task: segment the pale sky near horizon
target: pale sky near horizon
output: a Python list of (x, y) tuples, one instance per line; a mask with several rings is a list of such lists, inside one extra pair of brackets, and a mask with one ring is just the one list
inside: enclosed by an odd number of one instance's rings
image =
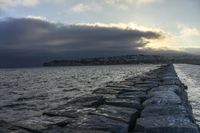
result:
[[(92, 27), (114, 28), (126, 30), (136, 30), (144, 32), (150, 31), (152, 32), (156, 32), (162, 35), (162, 37), (150, 37), (146, 35), (140, 37), (140, 39), (133, 41), (138, 42), (142, 38), (147, 38), (146, 42), (141, 45), (137, 48), (140, 49), (170, 50), (187, 51), (185, 52), (198, 51), (200, 48), (200, 0), (0, 0), (0, 22), (10, 28), (9, 18), (18, 19), (12, 21), (18, 21), (23, 18), (33, 20), (38, 20), (52, 24), (59, 25), (58, 23), (66, 25), (74, 25)], [(4, 28), (4, 33), (11, 31)], [(122, 38), (121, 42), (125, 43)], [(54, 40), (57, 44), (58, 40)], [(99, 42), (100, 46), (103, 42)], [(69, 43), (69, 38), (66, 42)], [(110, 43), (114, 40), (109, 40)], [(97, 38), (100, 37), (98, 33)], [(7, 41), (1, 41), (5, 43)], [(19, 37), (16, 36), (15, 39)]]

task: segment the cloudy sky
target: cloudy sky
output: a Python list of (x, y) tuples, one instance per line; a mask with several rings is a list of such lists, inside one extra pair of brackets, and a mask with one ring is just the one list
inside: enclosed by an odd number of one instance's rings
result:
[(173, 51), (178, 52), (200, 53), (200, 0), (0, 0), (0, 67), (21, 66), (36, 66), (41, 64), (42, 62), (54, 59), (65, 59), (87, 57), (134, 54), (142, 53), (145, 54), (149, 54), (168, 53)]

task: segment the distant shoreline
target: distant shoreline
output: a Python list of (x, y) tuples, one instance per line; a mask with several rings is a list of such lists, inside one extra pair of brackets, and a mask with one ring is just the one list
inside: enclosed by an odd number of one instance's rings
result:
[(185, 55), (179, 56), (168, 56), (150, 55), (129, 55), (125, 56), (121, 56), (107, 57), (91, 58), (87, 58), (72, 60), (54, 60), (43, 64), (44, 67), (49, 67), (68, 66), (92, 66), (109, 65), (122, 65), (141, 64), (181, 64), (187, 64), (200, 65), (200, 57), (198, 56)]

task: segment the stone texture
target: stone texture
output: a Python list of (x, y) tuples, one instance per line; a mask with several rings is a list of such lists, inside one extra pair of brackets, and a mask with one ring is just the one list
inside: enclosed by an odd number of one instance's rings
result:
[(14, 124), (19, 127), (20, 127), (29, 131), (36, 132), (38, 132), (42, 130), (46, 129), (50, 126), (55, 125), (63, 126), (67, 125), (70, 121), (71, 120), (64, 117), (51, 117), (43, 116), (41, 117), (32, 117), (30, 120), (30, 118), (26, 120), (19, 121), (15, 123)]
[(148, 88), (142, 87), (136, 87), (133, 86), (129, 87), (109, 87), (115, 90), (122, 92), (120, 93), (125, 92), (136, 92), (140, 91), (147, 92)]
[(119, 90), (121, 93), (126, 92), (145, 92), (145, 93), (150, 89), (146, 87), (136, 87), (132, 86), (134, 87), (125, 87), (127, 88), (123, 87), (125, 88), (113, 87), (114, 90)]
[(142, 105), (141, 104), (138, 100), (124, 99), (119, 99), (116, 98), (112, 99), (106, 99), (105, 102), (106, 105), (116, 106), (123, 107), (134, 108), (140, 110), (142, 109)]
[(87, 115), (85, 116), (84, 116), (75, 122), (68, 125), (67, 126), (68, 128), (72, 128), (78, 130), (99, 130), (108, 131), (114, 133), (127, 133), (129, 129), (129, 125), (127, 123), (120, 121), (111, 119), (104, 116), (98, 115)]
[(199, 133), (197, 126), (193, 123), (189, 119), (185, 117), (175, 116), (159, 116), (155, 117), (150, 117), (140, 118), (137, 120), (136, 127), (136, 131), (141, 131), (147, 133)]
[(152, 91), (154, 92), (149, 92), (148, 96), (149, 98), (154, 97), (159, 97), (172, 98), (178, 99), (179, 97), (175, 92), (171, 91)]
[(106, 87), (104, 88), (100, 88), (93, 91), (93, 94), (107, 94), (116, 95), (120, 93), (120, 90), (117, 90), (110, 87)]
[(89, 113), (92, 114), (97, 115), (104, 116), (108, 118), (113, 119), (119, 121), (125, 122), (125, 123), (129, 124), (130, 127), (129, 128), (135, 125), (135, 122), (138, 116), (138, 110), (130, 108), (121, 107), (111, 106), (105, 105), (100, 106), (96, 111)]
[(164, 85), (180, 85), (181, 87), (182, 83), (181, 84), (180, 80), (177, 80), (173, 79), (174, 80), (165, 80), (161, 83)]
[(148, 106), (145, 108), (144, 109), (141, 114), (141, 117), (157, 116), (168, 115), (175, 115), (179, 116), (177, 115), (188, 116), (189, 118), (189, 115), (186, 109), (183, 105), (169, 105), (165, 106), (167, 105), (161, 106), (154, 105), (152, 106)]
[(183, 92), (183, 88), (179, 87), (181, 86), (173, 85), (164, 85), (166, 86), (161, 86), (151, 89), (152, 90), (148, 93), (151, 93), (157, 91), (172, 91), (179, 95), (180, 94)]
[(96, 108), (88, 108), (77, 106), (61, 106), (61, 107), (50, 110), (43, 113), (43, 115), (46, 115), (52, 117), (60, 116), (61, 117), (76, 118), (82, 115), (84, 115), (88, 113), (89, 112), (96, 110)]
[(76, 129), (65, 128), (57, 127), (51, 127), (47, 129), (42, 131), (42, 133), (112, 133), (108, 131), (104, 131), (102, 130), (103, 131), (99, 130), (84, 130), (78, 129), (80, 130)]
[(136, 87), (146, 87), (150, 89), (154, 88), (152, 87), (157, 87), (159, 85), (157, 84), (145, 84), (137, 83), (133, 85)]
[(167, 91), (155, 91), (157, 92), (153, 92), (147, 96), (150, 97), (150, 98), (146, 100), (143, 104), (143, 106), (154, 105), (180, 105), (182, 102), (179, 96), (177, 96), (177, 94), (173, 92)]
[(142, 80), (144, 81), (140, 80), (138, 81), (136, 81), (135, 84), (145, 84), (150, 85), (148, 84), (153, 85), (151, 84), (158, 85), (159, 83), (160, 82), (153, 80)]
[(85, 95), (77, 98), (75, 98), (69, 101), (66, 105), (71, 105), (69, 104), (73, 105), (87, 107), (97, 107), (103, 104), (104, 100), (103, 96), (97, 95), (91, 95), (87, 96), (89, 95)]
[(122, 93), (117, 96), (118, 98), (131, 99), (131, 98), (134, 99), (135, 98), (136, 99), (140, 99), (140, 101), (144, 101), (146, 98), (147, 94), (146, 93), (142, 91), (137, 91), (139, 92), (126, 92)]

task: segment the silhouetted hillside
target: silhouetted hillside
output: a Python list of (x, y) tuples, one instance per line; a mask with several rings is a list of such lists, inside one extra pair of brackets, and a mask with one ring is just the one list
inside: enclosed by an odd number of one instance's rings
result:
[(152, 64), (171, 63), (183, 63), (196, 64), (200, 64), (200, 56), (188, 55), (167, 56), (154, 55), (128, 55), (124, 56), (118, 56), (108, 57), (90, 58), (86, 58), (74, 60), (55, 60), (48, 62), (44, 63), (43, 66), (70, 66), (89, 65), (108, 65), (125, 64), (142, 64), (140, 63), (147, 64)]

